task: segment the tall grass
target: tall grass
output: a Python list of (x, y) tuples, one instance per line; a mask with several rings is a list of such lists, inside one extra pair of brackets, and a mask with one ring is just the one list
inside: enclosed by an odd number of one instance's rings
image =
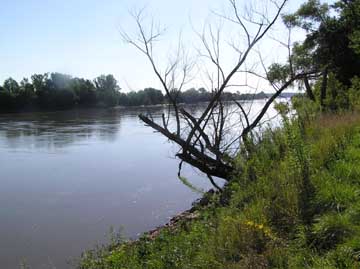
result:
[(256, 268), (360, 268), (360, 248), (360, 115), (355, 113), (331, 114), (317, 114), (315, 109), (307, 108), (302, 110), (298, 108), (297, 116), (289, 119), (284, 112), (284, 127), (273, 130), (269, 130), (254, 144), (251, 154), (238, 156), (236, 160), (237, 171), (222, 193), (212, 195), (209, 206), (197, 208), (199, 217), (195, 219), (180, 221), (175, 228), (170, 229), (164, 228), (155, 239), (145, 235), (136, 242), (125, 242), (95, 251), (85, 252), (78, 268)]

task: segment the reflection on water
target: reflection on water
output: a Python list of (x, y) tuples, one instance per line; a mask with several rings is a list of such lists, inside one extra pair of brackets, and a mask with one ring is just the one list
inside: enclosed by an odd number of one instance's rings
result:
[[(143, 125), (136, 116), (141, 112), (146, 113), (150, 108), (131, 109), (65, 111), (61, 112), (0, 115), (0, 260), (1, 268), (19, 268), (20, 261), (24, 260), (34, 268), (49, 268), (53, 264), (58, 268), (70, 268), (66, 263), (67, 259), (80, 256), (81, 251), (105, 240), (110, 227), (123, 227), (127, 236), (133, 236), (164, 223), (173, 215), (188, 208), (199, 195), (192, 192), (176, 178), (177, 161), (172, 158), (175, 149), (162, 137)], [(207, 189), (207, 181), (195, 171), (188, 167), (186, 174), (194, 183)], [(163, 111), (163, 107), (154, 107), (150, 111), (158, 117)]]
[(7, 118), (2, 116), (0, 126), (0, 136), (7, 138), (7, 144), (14, 148), (21, 148), (24, 143), (28, 143), (34, 148), (44, 148), (53, 149), (65, 147), (70, 144), (79, 142), (95, 137), (102, 140), (114, 141), (121, 125), (121, 116), (118, 111), (80, 111), (62, 112), (59, 116), (59, 112), (46, 114), (38, 113), (33, 114), (31, 118), (27, 114), (23, 118), (17, 114)]
[(0, 129), (0, 133), (1, 139), (6, 138), (6, 146), (13, 149), (22, 148), (26, 143), (29, 148), (45, 148), (48, 150), (58, 150), (67, 146), (73, 143), (80, 143), (84, 140), (94, 139), (111, 142), (116, 140), (121, 127), (121, 117), (124, 116), (127, 120), (132, 119), (137, 120), (137, 117), (140, 112), (146, 112), (150, 109), (156, 115), (163, 112), (163, 107), (153, 107), (149, 108), (126, 110), (125, 115), (123, 109), (103, 110), (90, 110), (70, 111), (46, 113), (20, 114), (1, 116)]
[[(19, 268), (20, 261), (24, 260), (33, 268), (71, 268), (66, 263), (67, 259), (79, 256), (82, 250), (92, 247), (97, 242), (103, 242), (110, 227), (124, 227), (125, 234), (133, 237), (140, 233), (167, 222), (168, 218), (190, 207), (192, 202), (199, 196), (181, 183), (177, 178), (178, 161), (173, 158), (176, 148), (167, 142), (165, 138), (146, 127), (137, 118), (137, 114), (151, 112), (155, 118), (160, 116), (163, 111), (163, 107), (126, 109), (66, 111), (61, 112), (0, 115), (0, 260), (1, 268)], [(204, 189), (209, 188), (207, 179), (191, 168), (186, 166), (184, 174), (194, 185)]]

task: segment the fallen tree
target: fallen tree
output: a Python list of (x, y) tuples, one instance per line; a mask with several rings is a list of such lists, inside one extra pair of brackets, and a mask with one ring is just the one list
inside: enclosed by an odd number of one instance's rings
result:
[[(246, 144), (247, 138), (261, 123), (270, 106), (283, 91), (298, 81), (306, 80), (310, 76), (315, 74), (311, 71), (297, 72), (293, 70), (286, 72), (287, 76), (279, 80), (274, 74), (275, 66), (266, 67), (261, 55), (255, 48), (266, 36), (279, 18), (287, 0), (277, 1), (270, 1), (262, 3), (260, 12), (252, 5), (247, 6), (245, 15), (241, 15), (238, 3), (234, 0), (228, 0), (231, 11), (230, 15), (213, 12), (213, 15), (221, 19), (232, 27), (238, 30), (238, 37), (245, 37), (245, 45), (241, 46), (235, 42), (225, 42), (222, 36), (222, 28), (209, 25), (205, 26), (202, 32), (197, 34), (203, 49), (198, 49), (198, 55), (207, 62), (204, 73), (208, 80), (212, 97), (200, 115), (194, 115), (179, 103), (179, 95), (183, 88), (188, 82), (195, 63), (190, 61), (188, 56), (180, 41), (174, 58), (162, 72), (154, 56), (155, 43), (164, 32), (161, 27), (156, 27), (153, 21), (149, 23), (144, 22), (144, 10), (132, 14), (138, 30), (137, 36), (132, 36), (124, 31), (122, 35), (123, 39), (144, 54), (161, 84), (169, 101), (168, 111), (162, 115), (162, 120), (158, 122), (150, 115), (139, 115), (140, 119), (146, 124), (180, 147), (176, 156), (180, 159), (179, 176), (183, 162), (190, 164), (206, 174), (215, 187), (219, 188), (215, 183), (212, 177), (217, 177), (229, 180), (231, 175), (234, 170), (233, 159)], [(223, 96), (226, 89), (251, 89), (256, 91), (260, 88), (258, 80), (269, 83), (275, 91), (265, 102), (256, 117), (250, 117), (252, 107), (245, 109), (244, 104), (235, 100), (230, 101), (236, 105), (231, 109), (224, 102)], [(237, 59), (231, 68), (227, 69), (222, 63), (222, 53), (230, 47), (234, 53), (233, 59)], [(256, 68), (248, 68), (256, 57), (260, 63), (261, 72)], [(289, 37), (287, 47), (289, 51), (289, 68), (291, 68), (291, 45)], [(239, 119), (234, 122), (234, 115)], [(173, 114), (174, 121), (170, 119)]]

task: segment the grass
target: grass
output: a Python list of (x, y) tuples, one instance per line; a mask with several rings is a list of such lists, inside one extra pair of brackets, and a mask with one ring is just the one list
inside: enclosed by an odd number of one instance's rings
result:
[(360, 268), (360, 118), (360, 114), (350, 113), (339, 115), (324, 115), (308, 118), (299, 113), (298, 117), (292, 120), (285, 118), (284, 128), (266, 132), (254, 147), (255, 151), (249, 157), (240, 156), (235, 160), (238, 170), (221, 194), (215, 194), (209, 197), (210, 204), (205, 207), (197, 207), (198, 215), (197, 219), (180, 221), (174, 229), (163, 228), (156, 238), (149, 238), (146, 234), (137, 241), (129, 242), (124, 241), (84, 253), (78, 267), (82, 269), (132, 268), (315, 268)]

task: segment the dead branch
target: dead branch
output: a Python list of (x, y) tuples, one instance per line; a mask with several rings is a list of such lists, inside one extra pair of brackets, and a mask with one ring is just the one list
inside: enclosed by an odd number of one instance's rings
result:
[[(183, 161), (205, 173), (215, 188), (219, 189), (212, 177), (219, 177), (229, 181), (234, 170), (233, 161), (231, 157), (237, 154), (240, 147), (241, 138), (246, 138), (261, 122), (268, 109), (274, 101), (282, 92), (296, 81), (311, 76), (311, 72), (296, 74), (292, 71), (287, 80), (280, 85), (272, 84), (276, 92), (265, 102), (257, 116), (253, 119), (249, 116), (252, 104), (247, 112), (241, 103), (225, 94), (225, 90), (230, 87), (244, 87), (255, 90), (259, 89), (259, 81), (255, 87), (249, 84), (245, 76), (245, 83), (238, 83), (233, 81), (237, 75), (244, 73), (256, 77), (260, 80), (267, 81), (268, 76), (264, 62), (260, 60), (266, 74), (263, 75), (253, 70), (246, 70), (246, 63), (255, 46), (261, 41), (278, 19), (287, 0), (280, 0), (280, 3), (270, 1), (275, 11), (272, 16), (268, 10), (261, 12), (253, 9), (245, 16), (241, 15), (236, 0), (228, 0), (232, 11), (232, 15), (217, 15), (229, 23), (246, 37), (246, 45), (243, 49), (234, 43), (224, 42), (221, 33), (222, 27), (214, 28), (210, 26), (204, 28), (202, 33), (197, 35), (203, 48), (198, 50), (200, 57), (208, 61), (214, 70), (214, 74), (208, 71), (205, 73), (211, 84), (212, 97), (201, 113), (196, 115), (189, 112), (187, 108), (179, 104), (179, 97), (184, 86), (188, 81), (193, 65), (188, 63), (187, 58), (180, 43), (174, 58), (162, 74), (154, 57), (155, 43), (163, 33), (162, 28), (157, 28), (151, 23), (150, 31), (146, 31), (142, 11), (133, 15), (138, 31), (137, 38), (132, 38), (127, 33), (122, 34), (124, 40), (142, 52), (149, 61), (156, 76), (159, 79), (169, 101), (167, 115), (163, 114), (159, 123), (147, 115), (139, 115), (140, 119), (146, 124), (179, 146), (181, 150), (175, 155), (181, 160), (180, 169)], [(223, 44), (233, 47), (236, 61), (229, 71), (223, 66), (222, 56)], [(170, 113), (174, 113), (175, 130), (171, 130)], [(239, 143), (234, 152), (229, 152), (236, 140)], [(232, 121), (237, 114), (241, 120)], [(235, 104), (234, 109), (229, 109), (229, 104)], [(290, 48), (290, 38), (286, 47)]]

